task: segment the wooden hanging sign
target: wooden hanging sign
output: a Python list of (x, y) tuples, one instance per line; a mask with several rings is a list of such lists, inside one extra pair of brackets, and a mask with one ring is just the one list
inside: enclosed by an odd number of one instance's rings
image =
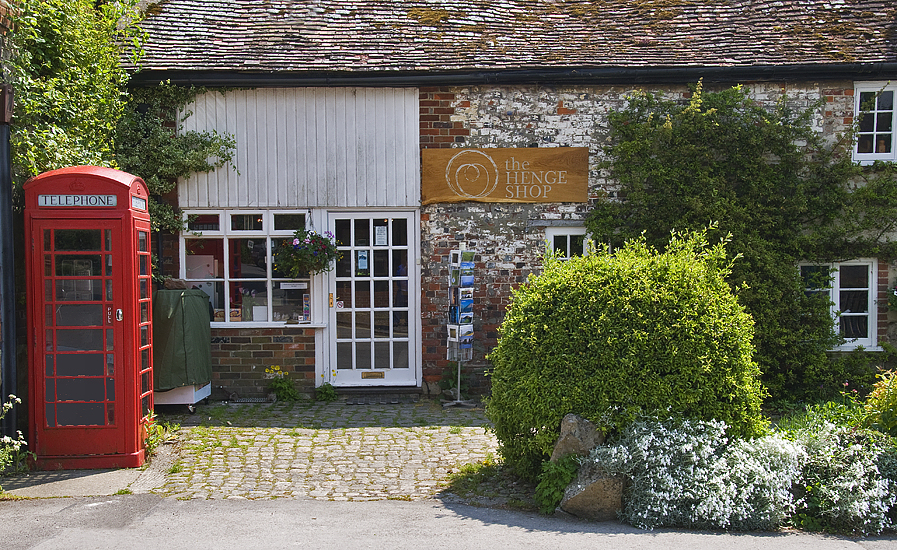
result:
[(588, 148), (574, 147), (552, 148), (426, 149), (422, 150), (422, 204), (469, 201), (488, 202), (522, 202), (535, 203), (558, 202), (588, 202)]

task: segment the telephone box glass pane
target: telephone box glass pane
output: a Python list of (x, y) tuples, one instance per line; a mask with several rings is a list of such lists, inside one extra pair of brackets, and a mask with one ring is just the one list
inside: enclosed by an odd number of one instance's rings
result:
[(57, 326), (84, 326), (97, 325), (101, 326), (103, 323), (103, 305), (74, 304), (70, 305), (59, 304), (56, 309), (56, 322)]
[(106, 350), (111, 352), (114, 348), (114, 329), (106, 329)]
[(147, 302), (140, 302), (140, 322), (143, 323), (149, 322), (149, 316), (148, 311), (149, 311)]
[(52, 402), (57, 401), (56, 397), (55, 386), (55, 378), (46, 378), (45, 381), (45, 401)]
[[(44, 277), (48, 277), (52, 276), (53, 272), (52, 263), (52, 256), (48, 253), (44, 258)], [(49, 281), (46, 282), (49, 284)]]
[(45, 305), (45, 312), (44, 316), (45, 322), (45, 326), (53, 326), (53, 305)]
[(56, 280), (56, 301), (100, 301), (103, 299), (102, 290), (102, 284), (100, 280), (92, 279), (66, 279), (66, 280)]
[(45, 416), (48, 427), (56, 427), (55, 414), (55, 404), (51, 403), (47, 403), (45, 409)]
[(106, 378), (106, 401), (115, 402), (115, 386), (113, 378)]
[(100, 351), (104, 350), (103, 341), (103, 329), (73, 329), (71, 330), (56, 330), (57, 351)]
[(150, 372), (148, 371), (141, 374), (141, 393), (145, 393), (152, 390), (150, 379)]
[(45, 354), (45, 372), (46, 376), (54, 376), (54, 356), (50, 354)]
[(106, 280), (106, 300), (108, 301), (112, 301), (113, 299), (113, 288), (112, 281), (110, 280)]
[(56, 251), (98, 251), (102, 250), (102, 231), (98, 229), (56, 229), (54, 239), (54, 247)]
[(106, 354), (106, 376), (114, 376), (115, 372), (115, 367), (114, 354)]
[(43, 240), (43, 251), (50, 251), (52, 247), (52, 231), (48, 229), (45, 229), (43, 235), (44, 239)]
[(151, 402), (150, 400), (151, 394), (148, 394), (141, 399), (142, 411), (142, 417), (146, 416), (152, 412), (152, 409), (150, 404)]
[(57, 378), (56, 390), (57, 392), (57, 401), (80, 401), (101, 402), (105, 400), (105, 386), (103, 378)]
[(142, 255), (138, 255), (139, 271), (139, 275), (144, 276), (149, 275), (149, 256), (145, 254), (140, 254)]
[(104, 403), (57, 403), (57, 421), (59, 426), (100, 425), (105, 425), (105, 408)]
[(138, 231), (138, 252), (148, 252), (148, 237), (147, 233), (143, 231)]
[(145, 279), (141, 279), (139, 285), (140, 289), (140, 293), (139, 298), (142, 299), (148, 299), (148, 281)]
[(101, 266), (101, 255), (57, 255), (55, 258), (55, 275), (66, 277), (76, 276), (80, 277), (91, 276), (98, 276), (102, 275)]
[(115, 425), (115, 408), (114, 403), (106, 403), (107, 415), (107, 421), (108, 425)]
[(149, 346), (149, 333), (148, 326), (140, 326), (140, 347)]
[(112, 231), (108, 229), (105, 230), (104, 239), (105, 245), (103, 250), (108, 252), (112, 250)]
[(57, 354), (57, 376), (104, 376), (104, 358), (103, 354)]
[(141, 370), (149, 369), (150, 365), (149, 358), (149, 349), (141, 350)]

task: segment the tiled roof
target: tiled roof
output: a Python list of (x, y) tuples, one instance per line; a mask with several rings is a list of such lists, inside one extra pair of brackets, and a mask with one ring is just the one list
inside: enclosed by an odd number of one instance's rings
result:
[(893, 0), (461, 0), (450, 1), (228, 0), (163, 0), (149, 3), (148, 16), (142, 25), (149, 35), (142, 66), (149, 70), (213, 71), (336, 71), (363, 72), (509, 70), (584, 67), (744, 67), (846, 63), (897, 63), (897, 2)]

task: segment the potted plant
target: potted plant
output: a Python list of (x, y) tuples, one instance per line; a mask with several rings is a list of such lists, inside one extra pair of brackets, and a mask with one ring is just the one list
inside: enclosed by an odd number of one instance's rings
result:
[(285, 240), (275, 254), (275, 267), (290, 278), (298, 278), (320, 272), (325, 272), (333, 269), (333, 261), (339, 259), (340, 254), (332, 233), (328, 231), (322, 235), (310, 230), (301, 229), (295, 232), (292, 240)]

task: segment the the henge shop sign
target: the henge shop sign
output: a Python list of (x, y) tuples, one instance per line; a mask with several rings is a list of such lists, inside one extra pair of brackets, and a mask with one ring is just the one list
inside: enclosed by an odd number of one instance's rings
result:
[(556, 148), (434, 149), (425, 149), (422, 153), (422, 204), (446, 202), (476, 201), (483, 202), (586, 202), (588, 198), (588, 148), (561, 147)]

